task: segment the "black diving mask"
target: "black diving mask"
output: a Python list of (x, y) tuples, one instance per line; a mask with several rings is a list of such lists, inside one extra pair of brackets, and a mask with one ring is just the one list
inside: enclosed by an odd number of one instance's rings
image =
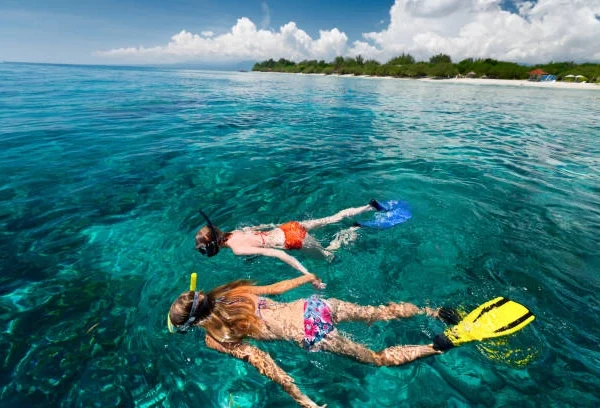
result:
[(206, 244), (202, 243), (196, 245), (195, 249), (199, 251), (203, 255), (210, 257), (215, 256), (219, 251), (219, 242), (217, 237), (217, 233), (212, 223), (207, 215), (201, 210), (200, 211), (201, 215), (204, 217), (211, 232), (212, 236), (212, 240)]

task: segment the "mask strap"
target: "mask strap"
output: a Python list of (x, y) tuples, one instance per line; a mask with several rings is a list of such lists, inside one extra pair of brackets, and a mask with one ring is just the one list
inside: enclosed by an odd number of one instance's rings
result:
[(192, 306), (188, 320), (181, 326), (177, 328), (178, 333), (179, 332), (183, 332), (183, 333), (187, 332), (192, 324), (194, 323), (197, 318), (196, 314), (196, 310), (198, 307), (199, 291), (195, 291)]
[[(177, 328), (177, 331), (184, 333), (188, 331), (190, 327), (196, 320), (201, 315), (207, 315), (205, 309), (208, 302), (208, 296), (205, 296), (202, 303), (199, 306), (198, 301), (200, 292), (196, 291), (197, 281), (197, 273), (193, 272), (190, 276), (190, 291), (194, 291), (194, 297), (188, 320), (181, 326)], [(199, 307), (201, 313), (197, 313)]]

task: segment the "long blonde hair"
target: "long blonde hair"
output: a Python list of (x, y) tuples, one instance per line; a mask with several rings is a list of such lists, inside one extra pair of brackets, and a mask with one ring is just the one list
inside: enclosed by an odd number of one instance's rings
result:
[[(247, 280), (237, 280), (218, 287), (205, 294), (199, 293), (199, 302), (208, 301), (210, 313), (193, 324), (206, 328), (207, 334), (222, 343), (239, 343), (243, 338), (258, 334), (261, 329), (261, 320), (256, 314), (256, 304), (250, 290), (254, 283)], [(169, 315), (172, 325), (181, 326), (189, 319), (195, 292), (188, 291), (181, 294), (171, 306)]]

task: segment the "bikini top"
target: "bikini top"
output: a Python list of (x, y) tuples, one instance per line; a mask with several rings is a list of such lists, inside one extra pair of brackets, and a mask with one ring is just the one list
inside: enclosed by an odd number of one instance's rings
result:
[(269, 235), (265, 232), (261, 232), (263, 231), (259, 232), (256, 232), (255, 235), (259, 235), (261, 237), (262, 243), (262, 247), (265, 247), (265, 235)]
[(259, 295), (258, 299), (256, 315), (257, 314), (262, 320), (263, 318), (260, 311), (262, 309), (266, 309), (267, 307), (267, 299), (264, 297), (260, 297)]

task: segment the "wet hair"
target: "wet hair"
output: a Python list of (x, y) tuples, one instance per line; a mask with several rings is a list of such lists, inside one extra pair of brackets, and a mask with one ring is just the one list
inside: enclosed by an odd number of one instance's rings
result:
[(206, 225), (199, 230), (196, 234), (195, 239), (196, 245), (196, 249), (199, 250), (199, 248), (205, 248), (212, 242), (216, 242), (220, 244), (226, 241), (232, 233), (225, 233), (218, 228), (213, 226), (216, 237), (213, 236), (213, 232), (210, 227), (211, 226)]
[[(238, 280), (218, 287), (205, 294), (200, 292), (198, 301), (202, 302), (207, 296), (211, 309), (207, 316), (193, 323), (197, 325), (203, 327), (212, 338), (223, 343), (239, 343), (243, 338), (260, 333), (261, 322), (256, 313), (256, 304), (249, 289), (254, 285), (252, 281), (242, 280)], [(182, 326), (188, 321), (194, 297), (194, 291), (188, 291), (181, 294), (170, 307), (169, 316), (172, 324), (176, 326)]]

